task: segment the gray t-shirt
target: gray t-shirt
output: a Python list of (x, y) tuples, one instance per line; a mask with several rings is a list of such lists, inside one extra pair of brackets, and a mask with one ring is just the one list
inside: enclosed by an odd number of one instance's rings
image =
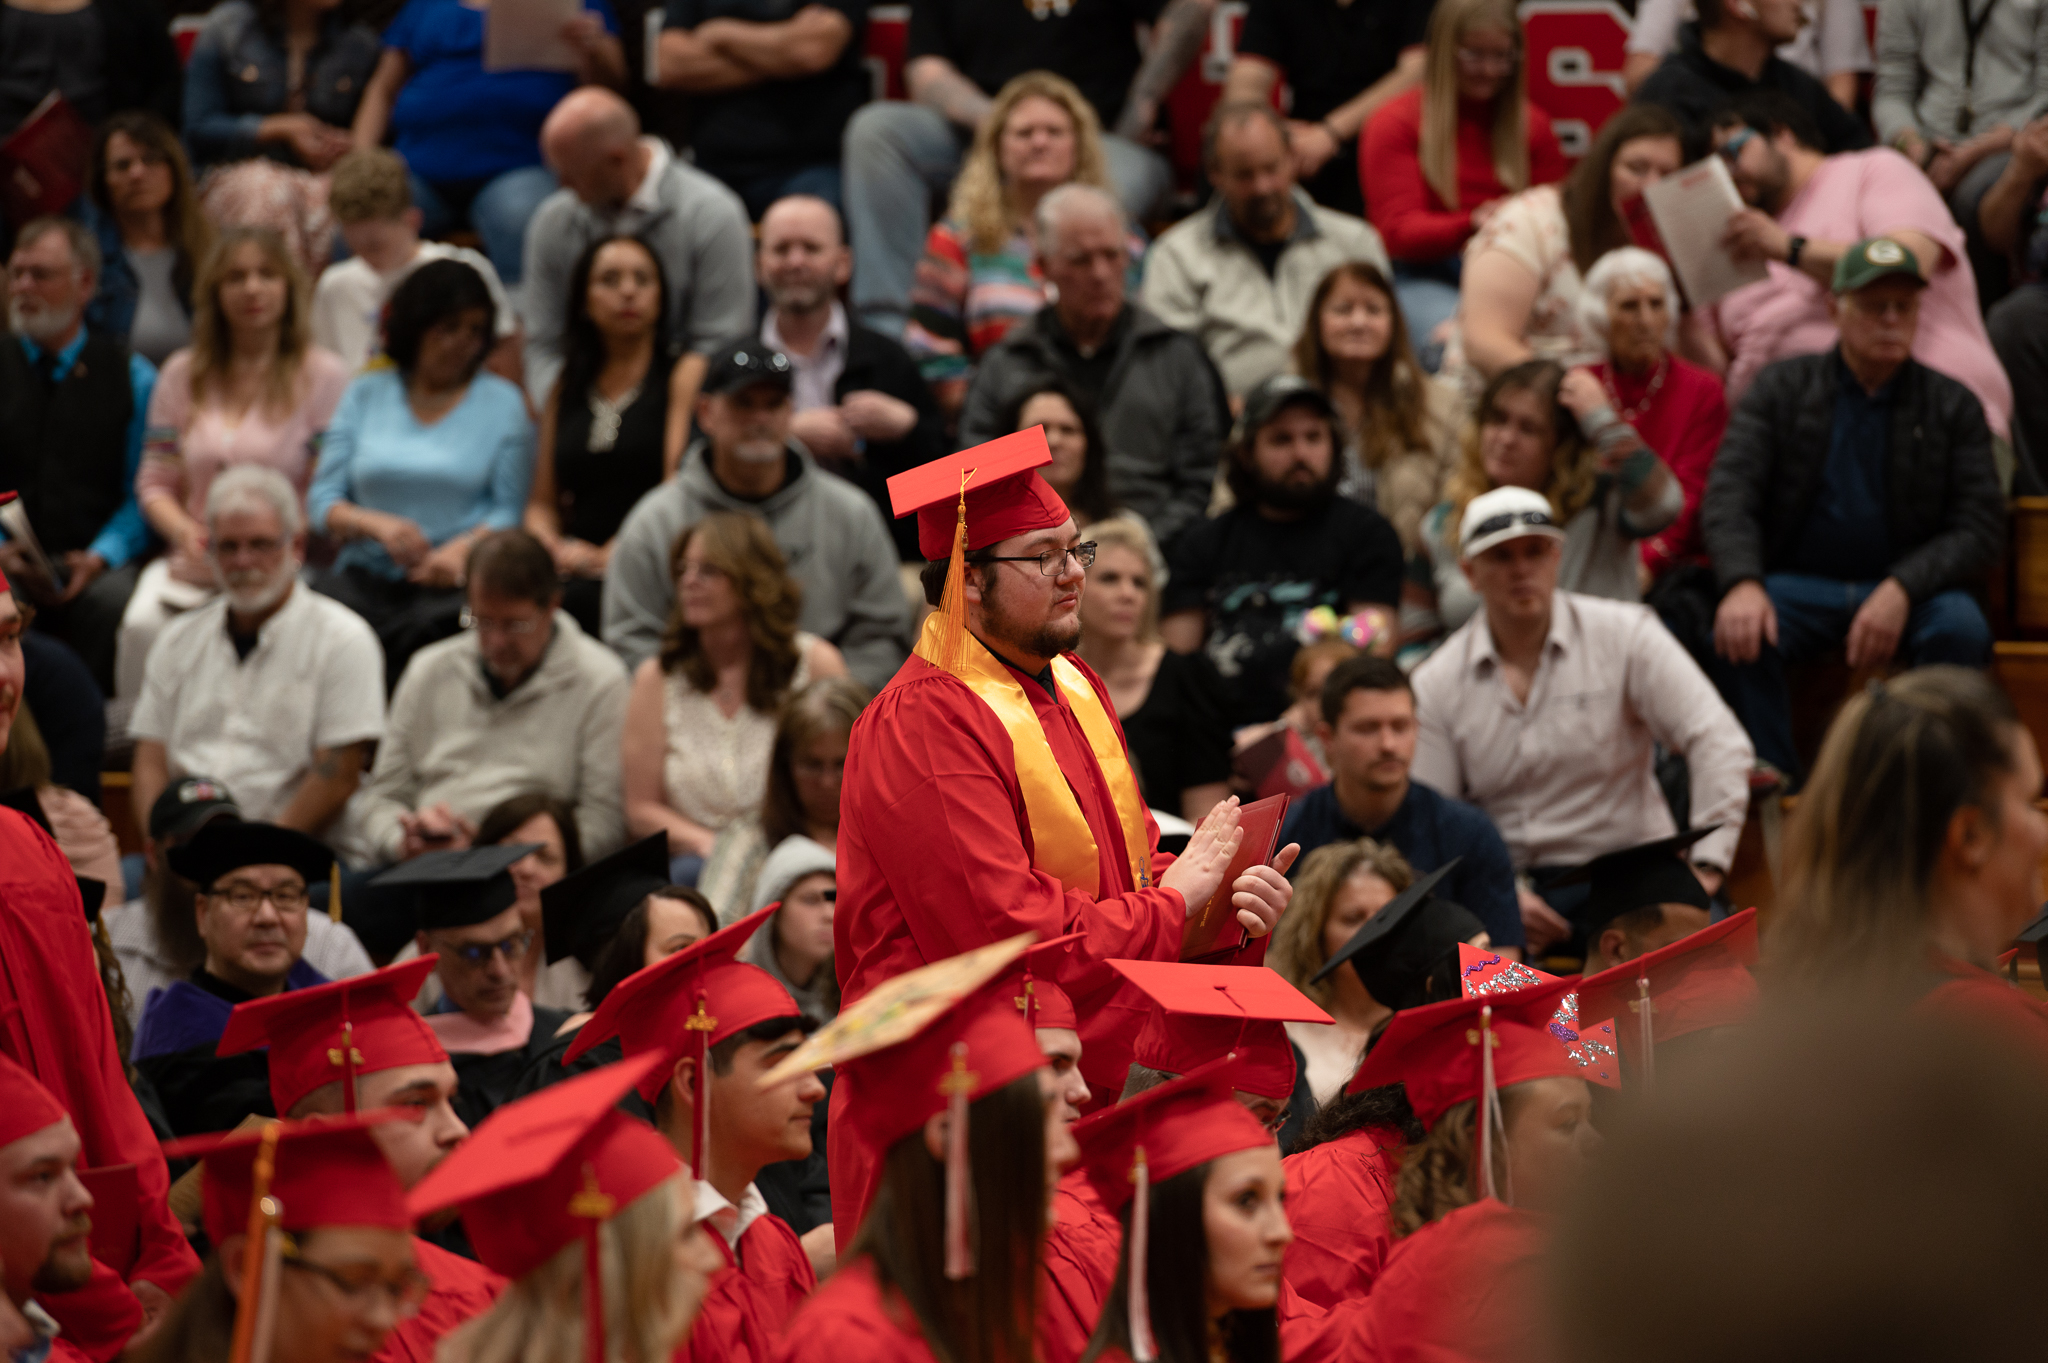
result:
[(123, 250), (139, 284), (139, 297), (128, 340), (131, 348), (160, 367), (172, 352), (190, 343), (191, 322), (179, 301), (173, 278), (176, 261), (176, 248), (168, 247), (145, 251)]

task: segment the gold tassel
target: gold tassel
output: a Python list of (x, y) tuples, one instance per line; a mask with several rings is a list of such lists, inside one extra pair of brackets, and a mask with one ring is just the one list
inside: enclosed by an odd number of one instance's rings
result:
[(329, 881), (330, 889), (330, 902), (328, 912), (330, 920), (337, 924), (342, 922), (341, 870), (338, 858), (331, 864)]
[(955, 534), (938, 613), (940, 620), (937, 656), (929, 659), (935, 666), (956, 676), (964, 673), (968, 657), (965, 624), (964, 572), (968, 538), (966, 492), (968, 483), (977, 470), (968, 468), (961, 473)]

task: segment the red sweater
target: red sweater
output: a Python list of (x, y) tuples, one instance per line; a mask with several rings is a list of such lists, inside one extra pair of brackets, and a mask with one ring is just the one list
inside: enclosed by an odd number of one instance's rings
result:
[[(1365, 187), (1369, 216), (1382, 235), (1389, 256), (1396, 261), (1432, 262), (1455, 256), (1474, 231), (1470, 210), (1508, 193), (1493, 164), (1490, 128), (1483, 118), (1461, 107), (1457, 136), (1457, 204), (1446, 206), (1424, 178), (1419, 160), (1422, 91), (1416, 87), (1388, 101), (1369, 120), (1359, 146), (1360, 183)], [(1531, 186), (1561, 181), (1569, 168), (1547, 115), (1531, 103), (1525, 109)]]

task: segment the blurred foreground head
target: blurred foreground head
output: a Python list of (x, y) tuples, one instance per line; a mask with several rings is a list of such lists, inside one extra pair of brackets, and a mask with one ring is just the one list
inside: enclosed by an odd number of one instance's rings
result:
[(1554, 1357), (1580, 1363), (1888, 1363), (2039, 1358), (2038, 1292), (2048, 1272), (2048, 1184), (2039, 1175), (2048, 1093), (2038, 1061), (2004, 1049), (1999, 1038), (1899, 1018), (1893, 1009), (1834, 1007), (1802, 1013), (1776, 1010), (1661, 1073), (1659, 1090), (1617, 1123), (1584, 1198), (1562, 1229), (1553, 1262), (1561, 1324)]

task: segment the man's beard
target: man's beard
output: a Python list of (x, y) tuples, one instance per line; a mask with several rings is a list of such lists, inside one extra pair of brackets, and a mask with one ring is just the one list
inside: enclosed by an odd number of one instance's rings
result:
[(1030, 626), (1013, 619), (1003, 608), (1004, 591), (993, 586), (997, 579), (992, 573), (986, 580), (983, 590), (982, 622), (991, 642), (1034, 657), (1051, 658), (1072, 650), (1078, 645), (1082, 630), (1078, 611), (1063, 622), (1041, 620)]
[[(47, 1257), (32, 1280), (31, 1286), (38, 1292), (58, 1293), (70, 1291), (85, 1285), (92, 1273), (92, 1261), (84, 1242), (80, 1241), (74, 1247), (70, 1256), (62, 1261), (54, 1254)], [(67, 1236), (83, 1235), (90, 1230), (90, 1218), (82, 1214), (66, 1225), (63, 1232)]]
[(785, 284), (768, 286), (769, 302), (775, 311), (796, 314), (807, 314), (821, 310), (829, 304), (833, 295), (833, 287), (822, 281), (800, 281)]
[(1303, 483), (1290, 479), (1270, 480), (1262, 476), (1256, 476), (1257, 496), (1259, 503), (1268, 509), (1285, 513), (1303, 513), (1318, 510), (1334, 500), (1342, 470), (1340, 459), (1333, 458), (1329, 472), (1315, 483)]
[(80, 315), (76, 310), (59, 312), (39, 304), (25, 305), (22, 299), (9, 300), (8, 311), (9, 329), (41, 345), (56, 340), (69, 332)]
[(251, 571), (230, 574), (215, 566), (215, 576), (233, 612), (244, 614), (254, 614), (269, 610), (283, 599), (296, 579), (298, 564), (295, 558), (288, 558), (275, 573)]
[(779, 461), (785, 456), (785, 445), (770, 438), (744, 438), (734, 443), (732, 451), (734, 457), (744, 463), (760, 465)]

